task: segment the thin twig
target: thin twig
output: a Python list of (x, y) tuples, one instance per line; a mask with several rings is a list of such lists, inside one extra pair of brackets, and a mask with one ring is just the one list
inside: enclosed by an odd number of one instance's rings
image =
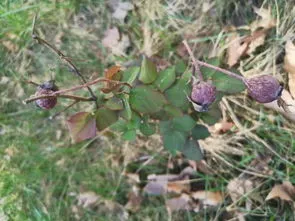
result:
[(199, 80), (202, 81), (204, 80), (203, 76), (198, 63), (197, 62), (197, 61), (194, 56), (193, 53), (186, 40), (184, 40), (183, 43), (185, 46), (192, 60), (193, 64), (193, 65), (195, 69), (194, 71), (196, 71), (199, 77)]
[(93, 99), (92, 97), (88, 98), (72, 95), (62, 94), (57, 94), (53, 93), (49, 95), (42, 95), (29, 98), (24, 100), (23, 103), (27, 104), (34, 101), (41, 99), (45, 99), (55, 97), (59, 97), (63, 98), (70, 99), (74, 100), (78, 102), (83, 101), (92, 101)]
[(132, 86), (129, 84), (125, 82), (120, 82), (107, 79), (103, 78), (99, 78), (92, 81), (82, 85), (80, 85), (67, 89), (56, 91), (49, 95), (42, 95), (29, 98), (23, 101), (26, 104), (39, 99), (43, 99), (53, 97), (59, 97), (71, 99), (81, 101), (92, 101), (93, 99), (92, 97), (88, 98), (81, 97), (73, 95), (68, 95), (64, 93), (75, 91), (78, 90), (82, 88), (88, 87), (99, 82), (106, 82), (115, 83), (119, 85), (123, 85), (127, 86), (131, 88)]
[(207, 67), (223, 73), (235, 78), (244, 82), (245, 82), (245, 78), (242, 76), (235, 73), (219, 67), (213, 66), (215, 65), (208, 64), (208, 63), (197, 60), (196, 62), (200, 65), (202, 66), (206, 66)]
[[(34, 39), (40, 44), (45, 46), (58, 55), (61, 61), (68, 65), (71, 70), (72, 71), (79, 77), (84, 84), (88, 83), (87, 82), (86, 80), (78, 69), (69, 58), (62, 53), (62, 52), (52, 45), (46, 41), (35, 34), (35, 27), (37, 15), (35, 15), (33, 21), (32, 34), (32, 38)], [(96, 108), (98, 108), (97, 98), (94, 93), (90, 87), (87, 87), (88, 90), (91, 95), (93, 101), (95, 102)]]

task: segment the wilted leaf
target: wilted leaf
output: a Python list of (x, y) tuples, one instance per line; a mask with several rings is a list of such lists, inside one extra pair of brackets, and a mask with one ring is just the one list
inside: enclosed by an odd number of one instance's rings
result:
[(226, 121), (222, 120), (224, 121), (215, 124), (214, 126), (216, 133), (225, 133), (230, 130), (231, 130), (234, 125), (234, 124), (235, 123)]
[(97, 129), (100, 131), (110, 126), (117, 121), (118, 117), (116, 112), (108, 109), (106, 108), (99, 108), (95, 113)]
[(147, 84), (151, 83), (156, 80), (156, 79), (158, 75), (157, 71), (156, 66), (150, 59), (145, 56), (144, 56), (142, 61), (140, 73), (139, 78), (139, 80), (145, 84)]
[(251, 23), (250, 27), (253, 32), (259, 28), (269, 29), (276, 26), (276, 20), (272, 17), (271, 12), (271, 7), (267, 8), (269, 9), (262, 8), (264, 7), (258, 8), (254, 7), (254, 12), (262, 18), (258, 20)]
[(202, 139), (204, 139), (210, 136), (210, 132), (209, 132), (207, 127), (203, 125), (197, 124), (192, 130), (192, 137), (197, 140)]
[(166, 101), (165, 97), (159, 92), (147, 86), (142, 85), (131, 89), (129, 101), (131, 105), (132, 108), (136, 111), (140, 113), (153, 113), (157, 112), (161, 110)]
[(168, 68), (160, 72), (158, 77), (154, 83), (162, 93), (164, 91), (168, 88), (174, 83), (176, 77), (175, 70), (175, 66)]
[(85, 192), (81, 193), (77, 196), (78, 204), (78, 206), (82, 206), (84, 208), (88, 208), (92, 206), (98, 202), (100, 198), (97, 194), (91, 191), (88, 192)]
[(128, 201), (126, 205), (125, 206), (126, 209), (131, 211), (134, 212), (138, 211), (140, 208), (141, 203), (142, 201), (142, 197), (140, 193), (140, 189), (136, 186), (133, 186), (131, 191), (128, 194)]
[(184, 193), (180, 196), (175, 198), (169, 199), (166, 202), (166, 206), (168, 211), (173, 212), (173, 211), (186, 210), (191, 210), (192, 208), (190, 204), (189, 203), (191, 200), (190, 196), (188, 194)]
[(107, 49), (108, 47), (114, 55), (123, 56), (125, 55), (126, 50), (130, 45), (130, 41), (128, 35), (122, 34), (121, 38), (120, 35), (118, 28), (114, 27), (114, 28), (108, 30), (104, 33), (104, 37), (102, 41), (103, 47), (104, 45)]
[(282, 200), (289, 201), (295, 201), (295, 188), (292, 184), (292, 183), (288, 181), (285, 181), (281, 184), (276, 184), (272, 189), (268, 195), (267, 194), (266, 200), (270, 200), (276, 198), (278, 198)]
[(112, 0), (111, 2), (110, 0), (110, 5), (112, 8), (114, 12), (112, 13), (112, 17), (119, 20), (122, 23), (124, 23), (125, 18), (127, 15), (128, 11), (133, 10), (134, 7), (132, 3), (128, 2), (122, 2), (118, 0)]
[(293, 97), (295, 97), (295, 47), (294, 43), (290, 40), (288, 40), (285, 46), (285, 52), (286, 52), (284, 60), (284, 67), (287, 72), (288, 72), (289, 84), (289, 90)]
[(193, 198), (201, 201), (203, 205), (216, 206), (217, 206), (223, 202), (223, 198), (222, 193), (218, 191), (214, 192), (208, 191), (199, 191), (191, 193), (191, 195)]
[[(295, 122), (295, 101), (293, 97), (291, 95), (287, 90), (283, 90), (281, 98), (285, 104), (286, 105), (281, 106), (279, 105), (277, 101), (272, 101), (274, 102), (264, 104), (264, 106), (268, 107), (269, 108), (279, 112), (285, 116), (287, 118)], [(285, 106), (285, 108), (283, 107)]]
[(166, 185), (163, 184), (155, 181), (151, 181), (153, 182), (149, 182), (143, 189), (144, 193), (151, 195), (162, 195), (166, 193), (167, 192), (167, 188)]
[(71, 116), (67, 121), (67, 125), (69, 129), (72, 138), (74, 142), (78, 142), (82, 141), (86, 139), (92, 138), (96, 136), (96, 123), (94, 115), (88, 112), (80, 112)]
[(243, 43), (242, 41), (242, 37), (240, 37), (238, 33), (235, 33), (229, 37), (229, 46), (227, 51), (228, 57), (227, 63), (229, 66), (230, 67), (234, 66), (240, 59), (240, 57), (244, 55), (246, 52), (248, 45), (247, 43)]

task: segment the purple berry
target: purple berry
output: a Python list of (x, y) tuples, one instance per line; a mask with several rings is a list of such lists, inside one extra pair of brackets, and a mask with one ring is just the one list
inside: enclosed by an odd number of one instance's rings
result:
[(193, 105), (195, 110), (201, 112), (209, 111), (208, 110), (209, 106), (215, 101), (216, 97), (216, 87), (209, 82), (197, 81), (194, 79), (193, 78), (192, 90), (190, 98), (189, 98)]
[[(54, 83), (54, 81), (49, 81), (42, 84), (43, 85), (38, 86), (37, 90), (35, 94), (35, 96), (48, 95), (50, 95), (54, 93), (54, 92), (58, 90), (58, 88)], [(36, 100), (36, 105), (41, 108), (46, 110), (54, 108), (57, 103), (57, 98), (55, 97), (49, 97), (51, 98), (47, 98)]]
[(281, 96), (283, 88), (277, 79), (270, 75), (262, 75), (260, 76), (254, 77), (247, 79), (244, 80), (246, 86), (248, 91), (248, 94), (255, 100), (260, 103), (268, 103), (278, 99)]

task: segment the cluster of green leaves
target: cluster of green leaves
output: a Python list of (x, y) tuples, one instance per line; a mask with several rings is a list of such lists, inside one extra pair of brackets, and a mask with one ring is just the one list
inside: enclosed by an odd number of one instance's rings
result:
[[(224, 94), (233, 93), (237, 93), (245, 89), (243, 83), (226, 75), (204, 67), (202, 71), (206, 80), (211, 80), (219, 92), (218, 100), (212, 105), (211, 110), (205, 113), (197, 113), (192, 109), (187, 97), (191, 92), (191, 86), (190, 81), (192, 73), (186, 69), (183, 62), (158, 72), (156, 66), (150, 59), (143, 57), (141, 67), (132, 67), (120, 73), (120, 81), (129, 83), (133, 88), (121, 88), (120, 93), (113, 93), (113, 96), (106, 96), (102, 101), (104, 105), (93, 113), (80, 112), (71, 117), (68, 121), (69, 128), (73, 138), (76, 142), (95, 136), (96, 128), (100, 131), (110, 126), (114, 130), (121, 132), (123, 139), (133, 141), (139, 132), (143, 135), (149, 136), (159, 131), (163, 139), (164, 147), (173, 154), (175, 154), (180, 151), (188, 158), (194, 160), (198, 160), (202, 159), (202, 154), (197, 140), (207, 138), (210, 134), (205, 126), (197, 123), (200, 119), (208, 124), (214, 124), (222, 116), (218, 107), (218, 102)], [(218, 60), (214, 59), (208, 62), (218, 65)]]

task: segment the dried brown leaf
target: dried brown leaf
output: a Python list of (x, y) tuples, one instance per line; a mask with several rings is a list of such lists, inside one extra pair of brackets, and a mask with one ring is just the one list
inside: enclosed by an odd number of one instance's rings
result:
[(279, 105), (277, 101), (272, 101), (274, 102), (264, 104), (264, 106), (279, 112), (285, 116), (287, 118), (295, 122), (295, 101), (291, 94), (286, 90), (283, 90), (281, 98), (285, 104), (286, 105)]
[(130, 46), (130, 40), (128, 36), (123, 34), (121, 36), (117, 27), (113, 27), (115, 28), (109, 29), (104, 33), (104, 37), (102, 40), (102, 44), (107, 48), (109, 48), (114, 55), (124, 56), (127, 48)]
[(254, 7), (254, 10), (257, 15), (261, 17), (261, 19), (257, 20), (252, 23), (251, 23), (250, 27), (252, 31), (254, 31), (261, 27), (265, 29), (269, 29), (276, 26), (276, 20), (272, 17), (271, 12), (271, 7), (267, 8), (269, 9), (262, 8), (264, 7), (258, 8)]
[(182, 210), (191, 210), (192, 208), (189, 202), (191, 201), (191, 199), (189, 195), (184, 193), (180, 195), (181, 196), (170, 199), (166, 201), (166, 206), (168, 211), (170, 212)]
[(77, 196), (78, 204), (78, 206), (82, 206), (84, 208), (88, 208), (92, 206), (98, 202), (100, 198), (97, 194), (91, 191), (88, 192), (85, 192), (81, 193)]
[(295, 47), (294, 43), (290, 40), (288, 40), (285, 46), (285, 52), (286, 52), (284, 60), (284, 69), (288, 72), (289, 82), (289, 89), (293, 97), (295, 96)]
[(293, 186), (291, 182), (287, 181), (285, 181), (281, 184), (279, 184), (275, 185), (267, 196), (265, 200), (270, 200), (276, 198), (278, 198), (282, 200), (289, 201), (294, 201), (295, 199), (295, 186)]
[(242, 42), (242, 37), (237, 33), (235, 33), (229, 37), (229, 46), (227, 50), (228, 58), (227, 60), (227, 64), (231, 67), (235, 65), (245, 53), (247, 49), (248, 45), (248, 43)]
[(136, 186), (133, 186), (131, 191), (128, 194), (128, 201), (126, 205), (125, 206), (126, 209), (131, 211), (134, 212), (138, 211), (140, 208), (141, 203), (142, 201), (142, 197), (140, 193), (140, 189)]
[(232, 122), (227, 121), (223, 120), (224, 121), (219, 122), (214, 125), (214, 130), (215, 128), (216, 133), (220, 134), (221, 133), (225, 133), (230, 130), (231, 130), (234, 125), (234, 123)]
[(219, 191), (214, 192), (208, 191), (198, 191), (196, 192), (192, 192), (191, 195), (193, 198), (201, 201), (203, 205), (216, 206), (222, 203), (223, 201), (223, 197), (221, 192)]

